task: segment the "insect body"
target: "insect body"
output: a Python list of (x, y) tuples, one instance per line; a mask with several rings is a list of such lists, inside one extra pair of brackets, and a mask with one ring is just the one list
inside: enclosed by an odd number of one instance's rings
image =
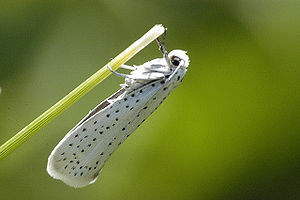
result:
[(164, 58), (155, 59), (140, 66), (122, 66), (133, 70), (130, 75), (123, 75), (113, 71), (115, 74), (126, 77), (121, 89), (100, 104), (91, 111), (62, 139), (52, 152), (48, 159), (47, 171), (53, 178), (58, 179), (73, 187), (83, 187), (94, 182), (97, 178), (99, 173), (106, 161), (124, 140), (164, 101), (171, 91), (175, 89), (181, 82), (187, 70), (189, 63), (189, 59), (185, 51), (179, 50), (173, 50), (168, 55), (163, 46), (161, 45), (161, 50), (164, 54)]

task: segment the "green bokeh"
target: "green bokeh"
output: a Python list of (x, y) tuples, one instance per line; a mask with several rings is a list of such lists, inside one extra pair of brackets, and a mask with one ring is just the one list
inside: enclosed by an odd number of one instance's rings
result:
[[(190, 67), (182, 84), (166, 101), (113, 155), (105, 165), (96, 183), (82, 189), (74, 189), (50, 177), (46, 171), (47, 158), (60, 139), (91, 109), (119, 88), (122, 79), (112, 75), (14, 152), (0, 162), (0, 199), (146, 199), (207, 199), (211, 200), (238, 199), (282, 199), (289, 200), (300, 199), (300, 21), (300, 3), (292, 0), (248, 1), (216, 1), (200, 0), (136, 1), (45, 1), (31, 0), (27, 1), (1, 1), (0, 6), (0, 84), (2, 91), (0, 98), (0, 143), (4, 142), (87, 78), (157, 23), (161, 23), (168, 28), (167, 48), (187, 50), (191, 60)], [(140, 64), (151, 59), (161, 56), (154, 42), (127, 64)]]

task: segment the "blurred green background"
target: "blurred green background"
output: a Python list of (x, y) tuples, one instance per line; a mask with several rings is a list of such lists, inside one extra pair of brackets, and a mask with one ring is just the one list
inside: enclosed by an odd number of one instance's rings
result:
[[(159, 0), (145, 1), (132, 0), (124, 1), (45, 1), (39, 0), (18, 1), (0, 1), (0, 86), (2, 90), (0, 97), (0, 142), (3, 143), (114, 57), (156, 24), (161, 23), (168, 28), (167, 49), (187, 49), (191, 62), (184, 81), (167, 100), (111, 157), (102, 171), (96, 183), (82, 189), (74, 189), (50, 177), (46, 171), (47, 158), (60, 139), (92, 108), (119, 88), (123, 80), (116, 76), (111, 76), (90, 92), (23, 145), (0, 162), (0, 199), (150, 199), (204, 199), (208, 200), (241, 199), (300, 199), (300, 53), (300, 2), (295, 0), (246, 1), (173, 0), (163, 1)], [(126, 64), (140, 64), (162, 55), (154, 42)]]

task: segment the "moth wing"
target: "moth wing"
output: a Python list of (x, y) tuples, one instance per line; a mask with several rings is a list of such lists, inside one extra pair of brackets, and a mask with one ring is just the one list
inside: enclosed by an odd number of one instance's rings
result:
[(58, 179), (73, 187), (83, 187), (94, 182), (97, 178), (100, 171), (109, 157), (128, 136), (137, 128), (138, 124), (133, 122), (137, 118), (139, 118), (138, 113), (143, 109), (145, 105), (161, 87), (157, 80), (155, 83), (148, 85), (139, 87), (139, 88), (129, 92), (122, 89), (100, 104), (85, 117), (62, 139), (52, 152), (48, 159), (47, 171), (53, 178)]
[(117, 101), (125, 92), (124, 88), (120, 90), (97, 106), (91, 111), (73, 128), (66, 135), (53, 150), (48, 159), (47, 171), (53, 178), (61, 180), (67, 184), (74, 187), (82, 187), (96, 180), (97, 176), (103, 165), (103, 157), (105, 159), (105, 155), (100, 155), (102, 158), (93, 163), (89, 160), (92, 156), (96, 156), (95, 148), (100, 152), (102, 146), (103, 151), (105, 150), (103, 144), (106, 139), (103, 128), (104, 124), (108, 124), (109, 119), (106, 116), (108, 112), (108, 108), (112, 103), (110, 102)]
[[(157, 91), (156, 92), (147, 102), (139, 112), (138, 114), (139, 118), (134, 118), (134, 120), (131, 124), (137, 124), (137, 127), (147, 119), (164, 101), (168, 96), (181, 82), (184, 76), (185, 76), (186, 70), (180, 70), (169, 80), (167, 79), (156, 81), (154, 87), (158, 87)], [(149, 84), (148, 88), (149, 87), (153, 87), (153, 84)]]

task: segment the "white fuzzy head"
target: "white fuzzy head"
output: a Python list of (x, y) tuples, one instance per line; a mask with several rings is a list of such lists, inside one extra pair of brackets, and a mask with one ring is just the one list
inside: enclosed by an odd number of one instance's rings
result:
[(187, 68), (189, 65), (189, 61), (190, 63), (188, 55), (186, 53), (188, 52), (181, 50), (172, 50), (168, 55), (172, 64), (177, 67), (178, 66), (180, 65), (182, 68)]

